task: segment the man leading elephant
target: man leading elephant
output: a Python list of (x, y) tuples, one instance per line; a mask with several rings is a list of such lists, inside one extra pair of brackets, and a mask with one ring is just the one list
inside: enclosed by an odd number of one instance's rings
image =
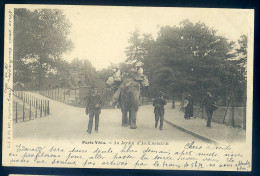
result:
[(102, 102), (102, 96), (99, 94), (97, 94), (97, 87), (92, 87), (92, 92), (90, 96), (86, 98), (86, 115), (89, 115), (89, 120), (87, 133), (91, 134), (93, 124), (93, 120), (95, 116), (95, 130), (96, 134), (98, 132), (99, 122), (99, 116), (101, 112)]

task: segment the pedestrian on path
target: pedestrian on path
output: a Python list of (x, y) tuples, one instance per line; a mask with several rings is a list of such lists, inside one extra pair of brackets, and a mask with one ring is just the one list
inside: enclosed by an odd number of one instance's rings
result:
[(204, 98), (202, 102), (202, 109), (205, 105), (205, 110), (207, 114), (207, 125), (205, 126), (210, 127), (211, 127), (212, 116), (214, 111), (218, 108), (217, 107), (214, 102), (212, 95), (210, 92), (207, 92), (205, 97)]
[(95, 130), (96, 134), (98, 132), (99, 122), (99, 116), (101, 112), (102, 102), (101, 98), (103, 97), (99, 94), (97, 94), (97, 87), (92, 87), (92, 92), (90, 96), (86, 98), (86, 115), (89, 115), (88, 129), (87, 131), (90, 135), (91, 133), (93, 124), (93, 120), (95, 116)]
[(159, 96), (155, 98), (155, 100), (153, 102), (155, 117), (155, 128), (157, 128), (158, 122), (160, 118), (160, 125), (159, 129), (161, 130), (163, 129), (164, 113), (164, 105), (166, 105), (166, 101), (163, 95), (163, 92), (160, 92)]
[(193, 105), (194, 105), (192, 96), (190, 95), (192, 94), (187, 94), (189, 95), (185, 98), (184, 105), (184, 118), (187, 119), (191, 119), (189, 118), (193, 117)]

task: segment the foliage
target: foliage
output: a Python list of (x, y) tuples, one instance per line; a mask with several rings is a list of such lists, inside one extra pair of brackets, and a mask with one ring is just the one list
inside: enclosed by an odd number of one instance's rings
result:
[(39, 86), (41, 86), (44, 78), (50, 70), (54, 70), (58, 69), (54, 67), (55, 63), (60, 61), (60, 58), (63, 53), (68, 51), (72, 48), (72, 44), (68, 37), (69, 34), (70, 24), (63, 13), (62, 10), (44, 9), (39, 10), (39, 9), (31, 11), (31, 10), (18, 8), (14, 12), (14, 81), (23, 81), (21, 82), (37, 81)]
[[(192, 94), (195, 100), (199, 101), (206, 91), (211, 91), (217, 98), (221, 100), (221, 104), (225, 104), (227, 97), (236, 97), (239, 93), (247, 91), (243, 88), (245, 78), (241, 73), (242, 65), (246, 65), (246, 54), (247, 42), (245, 37), (241, 37), (239, 42), (240, 46), (239, 50), (234, 51), (234, 42), (229, 42), (225, 37), (217, 35), (217, 31), (200, 22), (195, 24), (187, 20), (183, 20), (179, 26), (167, 26), (161, 27), (156, 40), (149, 40), (149, 50), (146, 46), (138, 32), (134, 32), (132, 36), (129, 40), (129, 46), (127, 51), (128, 59), (134, 58), (134, 56), (144, 62), (144, 68), (149, 79), (150, 84), (149, 91), (151, 97), (161, 90), (165, 92), (170, 97), (174, 96), (179, 97), (188, 92)], [(238, 52), (243, 56), (239, 61), (236, 60)]]
[(247, 48), (248, 40), (246, 35), (242, 35), (238, 41), (239, 47), (236, 51), (238, 59), (239, 59), (237, 64), (239, 64), (241, 69), (242, 75), (243, 73), (246, 79), (247, 69), (246, 71), (247, 61)]

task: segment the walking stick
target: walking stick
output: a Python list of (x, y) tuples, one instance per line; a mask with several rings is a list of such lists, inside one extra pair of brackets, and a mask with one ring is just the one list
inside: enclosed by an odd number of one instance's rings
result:
[(104, 95), (105, 91), (102, 92), (104, 93), (102, 93), (100, 98), (97, 103), (98, 104), (99, 104)]
[(229, 104), (228, 102), (227, 106), (223, 120), (222, 124), (223, 123), (224, 125), (226, 115), (228, 110)]
[(199, 107), (199, 109), (195, 117), (196, 119), (201, 109)]

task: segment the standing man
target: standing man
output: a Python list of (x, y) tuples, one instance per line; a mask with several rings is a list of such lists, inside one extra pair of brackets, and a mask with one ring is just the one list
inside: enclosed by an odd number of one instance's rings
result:
[(95, 130), (96, 134), (98, 132), (99, 122), (99, 116), (101, 112), (101, 108), (102, 104), (101, 99), (102, 98), (100, 94), (97, 94), (97, 87), (92, 87), (92, 91), (91, 95), (87, 98), (86, 103), (86, 115), (89, 115), (89, 120), (87, 133), (91, 134), (93, 123), (93, 119), (95, 116)]
[(202, 109), (204, 105), (205, 106), (205, 110), (207, 114), (207, 124), (206, 126), (210, 128), (211, 127), (211, 123), (212, 119), (213, 111), (217, 109), (214, 107), (216, 107), (211, 93), (209, 92), (207, 92), (205, 98), (203, 100), (202, 105)]
[(153, 102), (155, 117), (155, 128), (157, 128), (158, 122), (160, 118), (160, 125), (159, 129), (162, 130), (163, 128), (164, 112), (164, 105), (166, 105), (166, 101), (163, 96), (163, 92), (160, 92), (160, 95), (158, 97), (157, 96)]

